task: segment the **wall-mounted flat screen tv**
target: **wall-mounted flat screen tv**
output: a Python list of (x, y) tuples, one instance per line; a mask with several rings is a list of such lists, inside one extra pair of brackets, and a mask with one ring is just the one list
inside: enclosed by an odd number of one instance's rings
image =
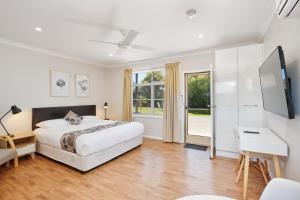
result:
[(260, 78), (264, 109), (270, 112), (272, 112), (291, 119), (295, 117), (293, 104), (291, 90), (291, 84), (290, 80), (287, 76), (286, 67), (284, 56), (284, 53), (281, 46), (278, 46), (264, 62), (259, 69)]

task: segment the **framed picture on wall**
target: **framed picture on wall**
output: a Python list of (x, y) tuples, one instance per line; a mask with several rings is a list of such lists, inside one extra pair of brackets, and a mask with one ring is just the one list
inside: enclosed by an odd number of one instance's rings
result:
[(75, 84), (76, 96), (79, 97), (89, 97), (90, 93), (90, 83), (89, 76), (87, 75), (76, 74), (75, 77)]
[(51, 96), (56, 97), (66, 97), (70, 95), (70, 74), (66, 72), (51, 70)]

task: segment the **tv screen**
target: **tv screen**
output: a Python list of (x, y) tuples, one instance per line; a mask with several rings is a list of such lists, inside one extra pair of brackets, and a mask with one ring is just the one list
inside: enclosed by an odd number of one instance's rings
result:
[(283, 50), (281, 46), (278, 46), (264, 62), (259, 69), (260, 78), (262, 94), (263, 98), (263, 105), (265, 110), (272, 112), (291, 119), (295, 118), (294, 113), (293, 104), (292, 100), (290, 79), (287, 77), (286, 68)]

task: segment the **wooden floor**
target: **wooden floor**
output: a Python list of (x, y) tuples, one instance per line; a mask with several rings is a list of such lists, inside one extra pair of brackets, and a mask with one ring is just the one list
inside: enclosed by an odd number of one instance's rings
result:
[[(8, 169), (3, 166), (0, 169), (0, 199), (11, 200), (35, 199), (68, 200), (72, 199), (79, 200), (91, 199), (96, 200), (109, 199), (107, 200), (121, 199), (123, 200), (130, 199), (148, 200), (153, 199), (158, 200), (162, 199), (171, 200), (187, 195), (200, 194), (211, 194), (227, 196), (232, 198), (241, 199), (242, 195), (242, 180), (239, 184), (235, 184), (235, 175), (234, 168), (236, 164), (236, 160), (224, 158), (218, 158), (210, 160), (207, 153), (197, 150), (183, 148), (183, 145), (175, 144), (168, 144), (158, 141), (146, 139), (142, 146), (135, 149), (99, 167), (84, 174), (64, 165), (42, 156), (37, 155), (36, 159), (34, 160), (24, 158), (20, 160), (19, 166), (16, 170), (12, 166)], [(258, 199), (260, 194), (265, 186), (262, 178), (255, 169), (250, 169), (251, 173), (249, 179), (248, 199)]]

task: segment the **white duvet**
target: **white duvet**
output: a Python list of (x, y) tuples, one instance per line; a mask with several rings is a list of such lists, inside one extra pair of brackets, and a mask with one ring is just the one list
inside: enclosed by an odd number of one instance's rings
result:
[[(120, 143), (124, 142), (139, 136), (143, 134), (144, 130), (143, 124), (136, 122), (129, 123), (92, 133), (85, 134), (78, 137), (76, 141), (76, 153), (81, 156), (86, 156), (91, 154), (96, 153)], [(52, 128), (37, 128), (34, 132), (37, 136), (38, 142), (57, 148), (61, 149), (60, 140), (63, 134), (74, 131), (79, 130), (87, 129), (88, 128), (106, 124), (113, 123), (114, 121), (95, 120), (97, 121), (83, 122), (79, 125), (64, 125)]]

